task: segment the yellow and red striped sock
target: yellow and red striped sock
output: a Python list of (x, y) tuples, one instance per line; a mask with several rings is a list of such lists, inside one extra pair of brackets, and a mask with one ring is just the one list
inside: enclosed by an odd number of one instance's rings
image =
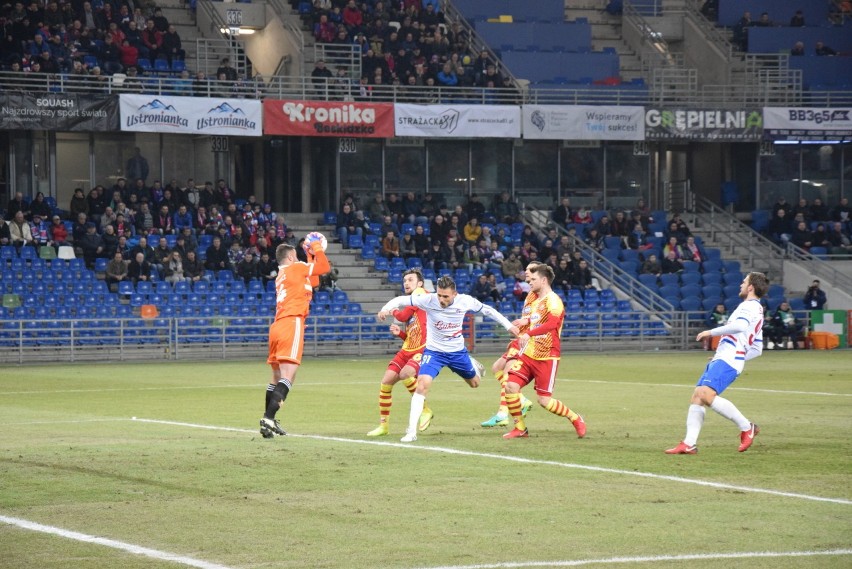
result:
[(509, 413), (512, 416), (516, 429), (524, 431), (526, 428), (522, 413), (521, 397), (519, 393), (508, 393), (505, 395)]
[(572, 422), (577, 419), (578, 415), (569, 408), (563, 403), (557, 399), (551, 398), (545, 408), (548, 411), (556, 415), (565, 417)]
[(410, 377), (402, 380), (404, 385), (409, 392), (409, 393), (413, 395), (415, 393), (417, 385), (417, 381), (416, 377)]
[(387, 423), (389, 419), (390, 410), (392, 405), (392, 393), (393, 385), (380, 384), (379, 400), (380, 420), (381, 425)]
[(501, 371), (496, 372), (495, 376), (501, 387), (500, 390), (500, 395), (499, 412), (504, 414), (508, 412), (507, 409), (508, 407), (506, 399), (506, 394), (505, 387), (507, 379), (506, 373), (502, 369)]

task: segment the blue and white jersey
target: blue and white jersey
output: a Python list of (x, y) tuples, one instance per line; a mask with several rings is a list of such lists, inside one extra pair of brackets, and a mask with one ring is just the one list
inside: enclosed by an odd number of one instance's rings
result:
[(426, 294), (396, 297), (385, 305), (382, 310), (387, 311), (396, 308), (401, 308), (411, 305), (421, 308), (426, 312), (427, 320), (426, 349), (439, 352), (456, 352), (465, 350), (464, 337), (462, 332), (465, 315), (469, 312), (481, 313), (496, 321), (508, 330), (512, 327), (511, 322), (491, 307), (484, 305), (477, 299), (466, 294), (458, 294), (449, 307), (443, 309), (435, 293)]
[(762, 354), (763, 342), (762, 328), (764, 320), (763, 309), (758, 299), (743, 301), (733, 312), (725, 325), (714, 329), (712, 335), (721, 337), (713, 360), (722, 360), (736, 370), (738, 374), (742, 372), (746, 360), (757, 357)]

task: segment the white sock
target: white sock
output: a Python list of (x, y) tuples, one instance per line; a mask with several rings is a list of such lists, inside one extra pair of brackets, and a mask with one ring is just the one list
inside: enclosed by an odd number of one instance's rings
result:
[(422, 414), (425, 402), (425, 396), (415, 392), (412, 396), (409, 421), (408, 432), (412, 433), (416, 433), (420, 415)]
[(703, 424), (705, 416), (705, 407), (701, 405), (692, 404), (689, 406), (686, 423), (686, 434), (683, 440), (684, 443), (689, 446), (695, 446)]
[(732, 402), (717, 395), (710, 407), (717, 413), (733, 422), (739, 427), (740, 431), (745, 431), (750, 429), (750, 422), (746, 418), (737, 408)]

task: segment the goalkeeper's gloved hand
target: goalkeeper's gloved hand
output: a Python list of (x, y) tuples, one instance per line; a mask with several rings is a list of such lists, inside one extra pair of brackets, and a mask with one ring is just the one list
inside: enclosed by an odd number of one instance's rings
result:
[(310, 250), (313, 255), (315, 255), (320, 252), (323, 252), (321, 240), (316, 240), (316, 241), (312, 241), (310, 244)]

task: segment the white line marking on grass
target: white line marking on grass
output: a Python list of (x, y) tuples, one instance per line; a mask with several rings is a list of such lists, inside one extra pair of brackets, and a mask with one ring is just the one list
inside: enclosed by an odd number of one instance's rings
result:
[(225, 566), (189, 557), (153, 549), (115, 540), (89, 535), (52, 526), (48, 526), (27, 520), (0, 515), (0, 522), (33, 531), (40, 532), (78, 541), (100, 545), (121, 550), (137, 555), (141, 555), (163, 561), (169, 561), (201, 569), (230, 569)]
[[(223, 389), (258, 389), (265, 388), (265, 384), (240, 384), (236, 385), (173, 386), (151, 387), (110, 388), (96, 389), (76, 389), (29, 391), (9, 392), (0, 392), (0, 396), (17, 395), (39, 395), (69, 393), (85, 393), (151, 391), (192, 390), (197, 390), (202, 389), (207, 390), (220, 388)], [(336, 382), (311, 382), (307, 381), (299, 384), (301, 388), (317, 386), (364, 385), (372, 385), (377, 383), (375, 381), (353, 382), (344, 383)]]
[[(694, 389), (695, 386), (691, 384), (666, 384), (635, 382), (613, 381), (566, 378), (564, 381), (580, 383), (589, 383), (615, 385), (631, 385), (647, 387), (661, 387), (684, 388)], [(782, 390), (741, 387), (730, 387), (729, 390), (734, 391), (747, 391), (763, 393), (802, 395), (831, 396), (852, 397), (852, 394), (846, 393), (816, 392), (804, 391)]]
[(513, 569), (531, 567), (571, 567), (600, 564), (653, 563), (672, 561), (766, 558), (795, 557), (834, 556), (852, 554), (852, 549), (836, 549), (838, 550), (787, 552), (761, 552), (719, 553), (672, 555), (625, 557), (616, 557), (600, 559), (514, 562), (507, 562), (488, 564), (465, 565), (426, 567), (418, 569)]
[[(586, 465), (534, 459), (513, 456), (484, 453), (441, 447), (363, 440), (328, 436), (287, 433), (291, 437), (376, 446), (383, 446), (443, 453), (448, 454), (492, 459), (525, 464), (544, 465), (611, 474), (625, 475), (697, 485), (726, 490), (732, 490), (747, 493), (757, 493), (790, 498), (847, 505), (852, 505), (852, 500), (825, 497), (753, 487), (736, 485), (675, 476)], [(256, 430), (189, 423), (174, 421), (136, 418), (132, 421), (148, 423), (178, 426), (209, 430), (243, 433), (258, 434)]]

